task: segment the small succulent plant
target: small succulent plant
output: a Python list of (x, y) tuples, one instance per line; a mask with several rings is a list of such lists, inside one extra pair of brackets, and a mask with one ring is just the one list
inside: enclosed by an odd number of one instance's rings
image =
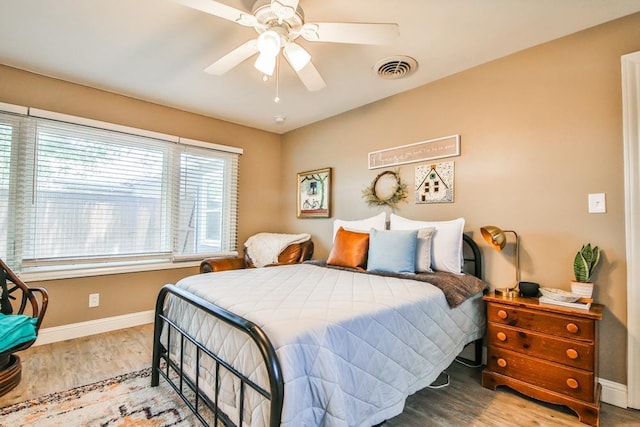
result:
[(584, 283), (590, 282), (595, 268), (600, 260), (600, 252), (597, 246), (592, 247), (590, 243), (588, 243), (582, 246), (581, 250), (577, 252), (573, 262), (575, 277), (576, 281)]

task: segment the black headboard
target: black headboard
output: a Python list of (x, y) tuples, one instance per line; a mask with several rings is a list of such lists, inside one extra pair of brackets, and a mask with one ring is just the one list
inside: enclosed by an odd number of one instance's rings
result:
[(464, 267), (464, 271), (477, 277), (483, 280), (482, 269), (482, 256), (480, 250), (478, 246), (472, 238), (465, 234), (463, 234), (463, 245)]

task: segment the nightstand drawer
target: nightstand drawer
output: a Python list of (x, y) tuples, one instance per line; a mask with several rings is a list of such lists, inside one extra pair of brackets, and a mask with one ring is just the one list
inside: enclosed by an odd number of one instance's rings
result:
[(487, 312), (488, 321), (496, 323), (543, 333), (566, 338), (588, 341), (593, 341), (595, 337), (595, 322), (589, 319), (584, 319), (573, 317), (547, 313), (539, 310), (534, 311), (523, 308), (516, 308), (498, 304), (488, 303)]
[(594, 350), (594, 345), (576, 340), (569, 340), (506, 326), (489, 322), (487, 331), (488, 345), (504, 348), (527, 354), (532, 357), (537, 357), (570, 366), (587, 370), (593, 370), (595, 361)]
[(554, 363), (530, 357), (511, 351), (493, 346), (489, 346), (487, 368), (491, 371), (511, 377), (545, 389), (564, 394), (584, 401), (593, 402), (595, 382), (593, 372), (567, 367)]

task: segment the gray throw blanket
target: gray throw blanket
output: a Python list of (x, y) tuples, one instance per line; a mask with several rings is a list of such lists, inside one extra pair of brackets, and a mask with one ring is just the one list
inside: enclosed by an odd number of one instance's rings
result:
[(441, 289), (445, 295), (448, 304), (452, 309), (461, 304), (472, 296), (489, 288), (487, 284), (480, 279), (472, 275), (466, 274), (456, 274), (439, 271), (432, 273), (403, 274), (380, 272), (368, 272), (346, 267), (327, 265), (325, 260), (312, 260), (304, 262), (314, 265), (365, 274), (375, 274), (375, 275), (405, 279), (415, 280), (429, 283)]

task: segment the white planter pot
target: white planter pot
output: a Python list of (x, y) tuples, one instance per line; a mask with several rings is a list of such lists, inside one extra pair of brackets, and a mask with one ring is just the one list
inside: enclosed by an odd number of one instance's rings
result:
[(593, 294), (594, 282), (585, 282), (587, 283), (572, 281), (571, 284), (571, 292), (582, 297), (587, 298), (591, 298)]

